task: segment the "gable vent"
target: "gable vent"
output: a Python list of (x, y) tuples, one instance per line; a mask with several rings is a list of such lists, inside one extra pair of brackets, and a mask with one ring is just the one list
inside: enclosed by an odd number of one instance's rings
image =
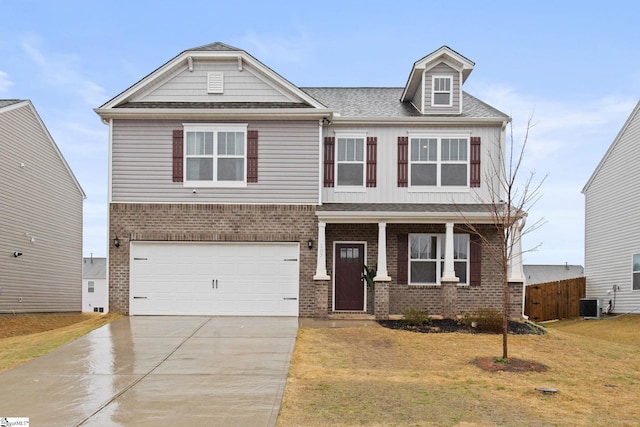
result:
[(207, 93), (211, 93), (214, 94), (218, 93), (219, 94), (223, 93), (223, 83), (224, 81), (222, 72), (208, 72), (207, 87)]

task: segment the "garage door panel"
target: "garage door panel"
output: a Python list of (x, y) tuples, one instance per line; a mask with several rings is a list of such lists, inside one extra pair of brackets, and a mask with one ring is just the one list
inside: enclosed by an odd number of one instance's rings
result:
[(133, 242), (131, 248), (132, 258), (130, 314), (219, 315), (281, 315), (298, 316), (299, 248), (298, 244), (246, 243), (213, 244), (191, 243)]

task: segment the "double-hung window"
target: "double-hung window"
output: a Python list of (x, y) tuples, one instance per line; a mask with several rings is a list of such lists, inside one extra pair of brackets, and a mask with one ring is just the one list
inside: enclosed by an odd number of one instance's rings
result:
[[(413, 285), (438, 285), (442, 276), (444, 268), (445, 248), (445, 235), (435, 234), (409, 234), (409, 283)], [(465, 234), (455, 234), (453, 244), (454, 260), (454, 268), (455, 274), (459, 279), (458, 284), (464, 285), (468, 284), (469, 260), (469, 235)]]
[(452, 84), (453, 78), (450, 76), (433, 76), (432, 81), (432, 106), (452, 106)]
[(184, 139), (185, 143), (185, 184), (197, 186), (246, 186), (246, 145), (247, 125), (219, 125), (185, 124), (184, 129), (185, 135)]
[(632, 289), (635, 290), (640, 290), (640, 254), (634, 254), (633, 256), (632, 275)]
[(87, 284), (88, 285), (87, 290), (88, 293), (94, 293), (95, 286), (94, 285), (94, 281), (88, 281)]
[(365, 136), (355, 135), (342, 136), (336, 135), (337, 143), (336, 167), (337, 173), (336, 188), (353, 189), (364, 189), (365, 163)]
[(416, 188), (439, 187), (469, 187), (469, 137), (427, 137), (417, 136), (410, 138), (410, 186)]

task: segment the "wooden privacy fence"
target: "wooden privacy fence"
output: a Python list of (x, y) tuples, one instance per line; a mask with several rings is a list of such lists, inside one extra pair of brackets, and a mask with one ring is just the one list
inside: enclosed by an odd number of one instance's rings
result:
[(586, 277), (580, 277), (578, 278), (570, 279), (526, 286), (525, 291), (525, 306), (524, 313), (533, 321), (542, 321), (567, 318), (579, 317), (580, 313), (580, 299), (586, 296)]

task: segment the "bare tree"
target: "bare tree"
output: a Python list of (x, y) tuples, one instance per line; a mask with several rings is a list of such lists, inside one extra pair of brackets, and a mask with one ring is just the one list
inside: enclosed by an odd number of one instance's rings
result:
[[(468, 220), (460, 210), (466, 227), (479, 238), (484, 250), (488, 250), (491, 256), (501, 269), (503, 299), (502, 304), (503, 353), (502, 358), (506, 360), (508, 356), (508, 347), (507, 343), (510, 299), (509, 286), (510, 261), (515, 257), (520, 257), (525, 252), (535, 250), (538, 246), (523, 251), (521, 239), (525, 235), (539, 228), (545, 221), (541, 219), (525, 227), (527, 213), (541, 197), (541, 187), (546, 177), (535, 183), (535, 171), (530, 171), (522, 181), (518, 179), (523, 170), (523, 162), (530, 131), (532, 127), (532, 117), (530, 117), (521, 144), (516, 144), (513, 132), (513, 124), (509, 124), (510, 131), (508, 142), (498, 141), (499, 150), (497, 159), (490, 158), (490, 167), (484, 177), (483, 185), (488, 185), (488, 198), (477, 201), (486, 208), (492, 221), (489, 227), (482, 228)], [(497, 245), (492, 237), (496, 235), (500, 237)]]

